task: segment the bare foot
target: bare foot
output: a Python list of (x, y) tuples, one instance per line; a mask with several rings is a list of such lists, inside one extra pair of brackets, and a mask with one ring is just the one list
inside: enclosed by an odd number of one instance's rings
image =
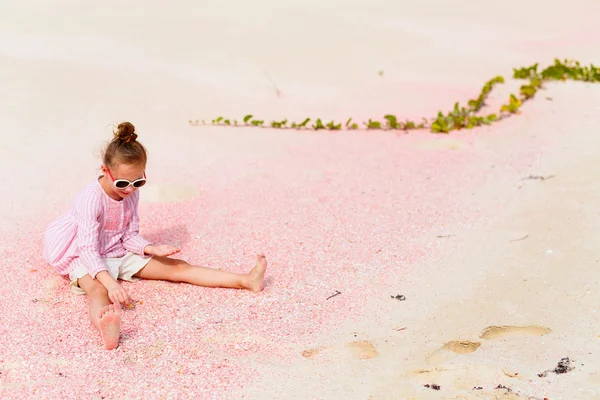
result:
[(100, 311), (99, 315), (98, 326), (106, 349), (109, 350), (115, 349), (118, 345), (120, 333), (121, 309), (120, 305), (111, 304), (111, 305), (106, 306)]
[(267, 262), (266, 258), (263, 253), (257, 256), (257, 261), (255, 266), (247, 275), (248, 279), (247, 283), (246, 288), (254, 292), (261, 292), (264, 288), (264, 276), (267, 266)]

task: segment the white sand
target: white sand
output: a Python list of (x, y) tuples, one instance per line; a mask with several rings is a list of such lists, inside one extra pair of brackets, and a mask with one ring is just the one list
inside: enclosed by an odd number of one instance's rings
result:
[[(247, 398), (460, 399), (600, 399), (600, 283), (598, 279), (600, 262), (597, 201), (600, 195), (597, 138), (594, 125), (600, 116), (600, 88), (568, 83), (550, 89), (547, 94), (558, 99), (537, 105), (528, 110), (541, 121), (530, 123), (532, 135), (546, 133), (552, 140), (531, 170), (546, 180), (492, 181), (477, 194), (471, 207), (483, 209), (479, 227), (446, 227), (438, 233), (447, 237), (430, 239), (443, 241), (443, 256), (430, 263), (413, 266), (401, 277), (392, 277), (396, 289), (383, 291), (380, 297), (372, 300), (361, 321), (350, 320), (339, 331), (328, 333), (298, 349), (295, 363), (274, 368), (265, 363), (266, 370), (289, 379), (287, 385), (273, 384), (273, 379), (259, 383), (247, 393)], [(475, 146), (505, 151), (527, 133), (505, 127), (495, 129), (499, 134), (477, 139)], [(538, 374), (555, 368), (562, 357), (569, 357), (575, 369), (565, 374), (549, 373), (541, 378)], [(558, 114), (569, 117), (553, 125), (553, 132), (533, 125), (544, 126), (543, 117), (554, 120), (557, 111), (574, 103), (580, 106)], [(428, 383), (440, 385), (439, 392), (425, 387)], [(407, 300), (390, 299), (395, 294), (403, 294)], [(497, 205), (503, 205), (505, 211), (497, 212)], [(511, 390), (495, 389), (501, 384)]]

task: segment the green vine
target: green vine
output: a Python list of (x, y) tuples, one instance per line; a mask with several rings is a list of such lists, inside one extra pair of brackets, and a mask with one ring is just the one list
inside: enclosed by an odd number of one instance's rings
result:
[[(513, 70), (513, 79), (529, 80), (528, 84), (524, 84), (520, 87), (518, 95), (510, 94), (507, 103), (502, 105), (498, 114), (479, 115), (479, 111), (486, 105), (486, 99), (496, 85), (506, 82), (502, 76), (498, 76), (485, 83), (478, 97), (468, 101), (467, 106), (460, 106), (459, 101), (455, 103), (453, 109), (445, 114), (441, 110), (436, 117), (430, 119), (424, 118), (418, 123), (408, 120), (401, 121), (394, 115), (388, 114), (383, 117), (383, 121), (370, 119), (362, 124), (367, 130), (405, 130), (427, 129), (435, 133), (448, 133), (453, 130), (470, 129), (479, 126), (486, 125), (518, 113), (524, 103), (534, 98), (545, 82), (570, 80), (600, 83), (600, 68), (593, 65), (587, 66), (581, 66), (579, 62), (555, 59), (555, 63), (538, 72), (538, 63), (531, 66)], [(255, 118), (253, 114), (248, 114), (240, 121), (219, 116), (208, 123), (203, 120), (189, 121), (190, 125), (205, 125), (247, 127), (257, 127), (281, 129), (343, 130), (360, 130), (359, 125), (350, 118), (344, 124), (332, 120), (326, 122), (320, 118), (306, 118), (300, 122), (292, 122), (287, 119), (275, 120), (265, 124), (265, 120)]]

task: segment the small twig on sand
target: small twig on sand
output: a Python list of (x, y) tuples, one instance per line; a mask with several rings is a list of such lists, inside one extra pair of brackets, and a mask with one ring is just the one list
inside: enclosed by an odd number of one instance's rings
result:
[(450, 237), (455, 235), (449, 234), (447, 235), (439, 235), (435, 237), (440, 238), (445, 238)]
[(524, 237), (518, 239), (510, 240), (509, 239), (509, 243), (511, 242), (515, 242), (524, 240), (529, 237), (527, 236), (529, 235), (525, 235)]
[(326, 300), (328, 300), (342, 293), (336, 290), (336, 293), (328, 297)]
[(544, 181), (551, 178), (555, 177), (555, 175), (543, 176), (531, 175), (522, 179), (525, 180), (537, 180)]
[(277, 96), (277, 97), (281, 97), (282, 94), (276, 83), (270, 76), (267, 71), (263, 69), (263, 71), (267, 78), (272, 84), (274, 89)]

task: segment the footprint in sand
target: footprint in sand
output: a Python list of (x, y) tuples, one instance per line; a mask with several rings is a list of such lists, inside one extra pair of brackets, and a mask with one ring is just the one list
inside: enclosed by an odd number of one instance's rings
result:
[(361, 359), (372, 359), (378, 357), (379, 353), (371, 342), (364, 340), (359, 340), (361, 341), (356, 341), (348, 343), (347, 345), (351, 350), (355, 357)]
[(322, 347), (318, 347), (320, 348), (314, 348), (305, 350), (301, 353), (303, 357), (310, 359), (314, 359), (326, 348)]
[[(511, 337), (536, 336), (542, 336), (552, 332), (550, 329), (540, 326), (533, 325), (529, 326), (490, 326), (484, 329), (480, 334), (480, 338), (488, 340), (492, 340), (503, 339)], [(450, 341), (434, 352), (427, 358), (427, 362), (431, 364), (438, 364), (447, 362), (456, 357), (474, 352), (480, 347), (481, 342), (461, 341)]]
[(490, 326), (486, 328), (481, 332), (480, 337), (487, 340), (491, 340), (502, 339), (511, 337), (534, 336), (542, 336), (553, 332), (548, 328), (540, 326), (530, 325), (532, 326)]
[(143, 194), (140, 198), (140, 202), (155, 203), (164, 203), (181, 201), (190, 199), (196, 197), (199, 191), (195, 188), (190, 186), (176, 185), (154, 185), (146, 184), (143, 189)]
[(460, 355), (463, 355), (475, 352), (479, 348), (481, 344), (480, 342), (464, 341), (451, 341), (446, 343), (440, 348), (431, 354), (427, 359), (428, 363), (432, 364), (436, 364), (448, 361)]
[(378, 357), (380, 353), (370, 341), (364, 340), (357, 341), (354, 341), (347, 343), (344, 349), (335, 347), (318, 347), (305, 350), (301, 353), (303, 357), (313, 360), (317, 359), (331, 361), (338, 361), (349, 358), (353, 359), (368, 360)]
[(471, 353), (475, 351), (479, 348), (481, 344), (480, 342), (462, 341), (452, 341), (445, 344), (442, 348), (457, 354), (467, 354)]

